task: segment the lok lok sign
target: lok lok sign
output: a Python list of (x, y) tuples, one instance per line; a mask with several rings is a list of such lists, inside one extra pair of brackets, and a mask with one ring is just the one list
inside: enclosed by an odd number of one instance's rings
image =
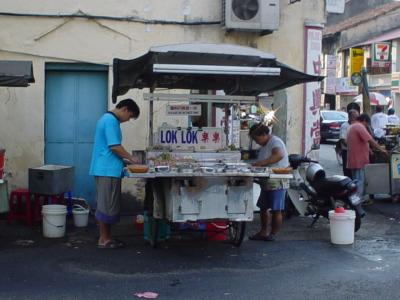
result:
[(214, 150), (223, 149), (225, 142), (225, 137), (223, 133), (223, 128), (204, 127), (206, 128), (191, 128), (189, 129), (169, 127), (160, 127), (158, 131), (158, 145), (163, 146), (169, 146), (173, 149), (178, 149), (193, 148), (197, 150)]

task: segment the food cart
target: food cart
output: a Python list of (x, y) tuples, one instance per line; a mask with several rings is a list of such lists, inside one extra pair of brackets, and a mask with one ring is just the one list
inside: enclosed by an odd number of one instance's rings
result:
[(380, 139), (380, 144), (389, 152), (389, 158), (383, 157), (378, 153), (374, 153), (376, 158), (374, 163), (369, 164), (365, 166), (365, 191), (372, 199), (373, 195), (379, 194), (400, 195), (400, 126), (388, 125), (385, 129), (385, 136)]
[[(145, 206), (149, 212), (149, 239), (152, 246), (157, 244), (157, 223), (163, 219), (172, 222), (223, 220), (227, 222), (230, 241), (237, 246), (241, 245), (245, 232), (245, 222), (253, 220), (253, 178), (291, 178), (292, 174), (274, 174), (270, 168), (252, 168), (249, 164), (242, 162), (240, 150), (232, 148), (232, 137), (228, 136), (233, 126), (233, 118), (229, 118), (229, 111), (234, 111), (236, 106), (256, 103), (258, 94), (283, 88), (303, 82), (321, 80), (321, 77), (304, 74), (278, 62), (273, 55), (251, 48), (231, 45), (201, 44), (182, 44), (150, 48), (150, 52), (134, 60), (114, 60), (114, 72), (113, 101), (132, 88), (150, 88), (150, 93), (144, 94), (144, 98), (149, 104), (148, 135), (149, 145), (146, 155), (146, 163), (151, 166), (147, 173), (125, 173), (130, 178), (147, 178)], [(187, 103), (185, 108), (177, 104), (175, 108), (187, 111), (197, 110), (189, 106), (195, 103), (217, 103), (225, 107), (225, 120), (223, 128), (214, 127), (189, 127), (185, 128), (164, 126), (154, 129), (154, 105), (156, 101)], [(156, 93), (157, 88), (193, 90), (224, 90), (225, 95), (207, 94), (178, 94)]]

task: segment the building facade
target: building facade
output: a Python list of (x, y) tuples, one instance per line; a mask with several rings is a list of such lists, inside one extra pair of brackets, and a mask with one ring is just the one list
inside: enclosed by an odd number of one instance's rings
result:
[(378, 92), (394, 101), (394, 106), (399, 112), (400, 104), (399, 83), (398, 79), (400, 70), (399, 66), (400, 60), (399, 52), (400, 40), (400, 5), (399, 1), (381, 0), (368, 1), (356, 0), (347, 1), (344, 14), (329, 14), (327, 18), (327, 24), (324, 30), (323, 41), (323, 51), (326, 62), (330, 61), (333, 69), (329, 70), (329, 63), (325, 63), (325, 74), (329, 73), (331, 77), (329, 87), (325, 83), (324, 99), (323, 103), (329, 109), (342, 109), (360, 93), (358, 87), (351, 84), (350, 78), (356, 67), (358, 72), (357, 65), (366, 67), (368, 72), (368, 84), (371, 92)]
[[(10, 174), (9, 181), (11, 188), (27, 186), (28, 168), (37, 166), (57, 160), (59, 164), (73, 164), (82, 178), (86, 177), (91, 151), (92, 135), (96, 120), (105, 111), (114, 107), (111, 103), (112, 61), (115, 57), (129, 59), (142, 55), (152, 46), (165, 44), (198, 42), (239, 44), (254, 47), (275, 54), (278, 60), (304, 72), (305, 43), (304, 34), (306, 22), (323, 23), (325, 18), (324, 1), (304, 0), (292, 4), (288, 1), (280, 1), (278, 30), (266, 35), (253, 32), (226, 31), (221, 27), (222, 1), (206, 0), (135, 1), (131, 0), (103, 1), (99, 4), (90, 0), (72, 1), (63, 0), (55, 2), (50, 0), (30, 1), (3, 0), (0, 11), (0, 60), (33, 60), (36, 83), (27, 88), (0, 88), (0, 143), (6, 150), (7, 164), (6, 169)], [(302, 141), (304, 86), (295, 86), (277, 94), (280, 105), (285, 108), (278, 112), (279, 123), (277, 127), (281, 131), (290, 152), (300, 152)], [(137, 100), (142, 112), (139, 120), (123, 125), (124, 146), (130, 150), (144, 150), (147, 145), (147, 122), (148, 104), (141, 98), (144, 91), (132, 90), (126, 96)], [(156, 120), (155, 128), (165, 121), (176, 126), (187, 124), (183, 118), (165, 118), (160, 116)], [(85, 189), (86, 181), (81, 181), (81, 189)], [(128, 184), (124, 184), (124, 189), (129, 191)]]

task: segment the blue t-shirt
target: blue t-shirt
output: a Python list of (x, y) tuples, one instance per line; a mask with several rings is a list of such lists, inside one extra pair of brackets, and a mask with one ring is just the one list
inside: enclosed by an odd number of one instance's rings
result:
[(110, 146), (121, 145), (122, 140), (122, 136), (119, 119), (111, 112), (108, 112), (102, 116), (97, 123), (91, 163), (89, 174), (95, 176), (117, 177), (118, 178), (122, 177), (123, 165), (124, 167), (123, 161), (120, 157), (112, 152)]

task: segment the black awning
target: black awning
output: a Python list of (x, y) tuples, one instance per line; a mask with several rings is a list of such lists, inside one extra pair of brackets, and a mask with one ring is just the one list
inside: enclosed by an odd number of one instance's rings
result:
[[(254, 95), (286, 88), (297, 84), (314, 81), (321, 81), (324, 77), (310, 75), (295, 70), (277, 61), (273, 55), (253, 48), (226, 44), (177, 44), (150, 48), (149, 52), (135, 59), (130, 60), (114, 59), (113, 64), (113, 73), (114, 77), (112, 99), (115, 104), (117, 97), (124, 94), (133, 88), (156, 88), (202, 90), (224, 90), (226, 95)], [(170, 71), (172, 72), (157, 73), (153, 71), (153, 64), (192, 65), (249, 67), (256, 68), (280, 68), (279, 75), (269, 75), (215, 74), (211, 73), (193, 74), (190, 70), (186, 73)]]
[(31, 61), (4, 61), (0, 60), (0, 86), (11, 87), (25, 87), (29, 86), (29, 83), (33, 83), (35, 82), (33, 74), (33, 67)]

